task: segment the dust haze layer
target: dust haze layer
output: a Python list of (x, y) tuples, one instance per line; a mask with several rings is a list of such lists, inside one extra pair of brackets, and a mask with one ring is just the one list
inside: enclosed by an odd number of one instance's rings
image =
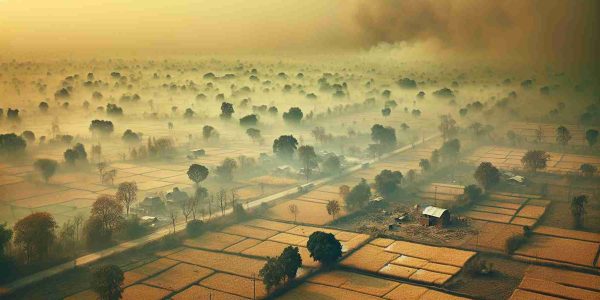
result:
[(355, 17), (356, 22), (360, 28), (361, 41), (368, 47), (382, 43), (395, 43), (400, 42), (423, 45), (430, 51), (459, 56), (480, 56), (488, 58), (505, 58), (544, 63), (552, 63), (562, 66), (572, 65), (598, 68), (600, 1), (539, 0), (516, 1), (438, 0), (404, 0), (400, 1), (386, 0), (360, 1)]
[(421, 56), (441, 56), (463, 58), (479, 57), (578, 67), (598, 71), (600, 2), (596, 1), (534, 0), (483, 1), (471, 0), (372, 0), (328, 1), (308, 0), (297, 2), (268, 0), (252, 1), (230, 0), (216, 2), (183, 0), (172, 3), (160, 0), (104, 1), (100, 3), (83, 1), (1, 0), (0, 5), (0, 48), (5, 57), (63, 57), (104, 55), (229, 54), (333, 53), (362, 51), (382, 44), (407, 45), (420, 49)]

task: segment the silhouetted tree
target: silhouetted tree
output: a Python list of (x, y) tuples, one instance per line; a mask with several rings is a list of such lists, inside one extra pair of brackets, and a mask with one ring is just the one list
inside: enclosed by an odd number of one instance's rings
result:
[(298, 142), (292, 135), (283, 135), (273, 141), (273, 152), (280, 158), (286, 160), (291, 160), (293, 155), (297, 148)]
[(526, 169), (530, 171), (535, 172), (540, 169), (545, 169), (547, 165), (547, 162), (551, 156), (542, 150), (530, 150), (522, 157), (521, 162)]
[(575, 228), (582, 228), (584, 224), (584, 217), (586, 213), (585, 205), (587, 204), (588, 200), (586, 195), (575, 196), (571, 201), (570, 208), (572, 216), (573, 216)]
[(97, 267), (92, 270), (92, 277), (90, 285), (91, 285), (93, 291), (97, 293), (100, 300), (118, 300), (122, 298), (124, 275), (123, 271), (116, 265), (105, 265)]
[(57, 161), (50, 159), (39, 159), (34, 162), (34, 168), (39, 172), (46, 183), (48, 182), (50, 178), (54, 175), (57, 169), (58, 165)]
[(38, 257), (41, 258), (45, 258), (48, 254), (49, 249), (56, 238), (55, 231), (57, 227), (56, 221), (52, 215), (46, 212), (37, 212), (29, 215), (18, 221), (13, 228), (15, 237), (14, 242), (16, 245), (22, 247), (25, 252), (27, 263)]
[(474, 177), (480, 185), (486, 190), (498, 184), (500, 180), (500, 171), (494, 166), (489, 162), (482, 162), (478, 167), (474, 173)]
[(375, 176), (375, 188), (379, 194), (385, 197), (391, 196), (397, 192), (401, 183), (403, 176), (401, 172), (384, 169), (379, 174)]
[(327, 233), (320, 231), (314, 231), (309, 237), (307, 244), (307, 248), (310, 253), (310, 255), (315, 261), (319, 261), (322, 265), (326, 266), (330, 266), (334, 264), (342, 255), (342, 248), (341, 244), (335, 237), (332, 233)]

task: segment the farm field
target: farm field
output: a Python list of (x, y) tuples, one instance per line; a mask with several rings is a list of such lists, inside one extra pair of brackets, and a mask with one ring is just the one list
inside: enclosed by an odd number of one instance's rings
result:
[[(521, 159), (527, 150), (523, 149), (494, 146), (483, 146), (476, 150), (466, 161), (478, 165), (482, 162), (490, 162), (499, 169), (508, 170), (521, 170), (522, 166)], [(582, 164), (587, 163), (597, 167), (600, 166), (600, 157), (565, 153), (547, 152), (550, 156), (547, 167), (541, 171), (559, 174), (575, 174), (579, 173), (579, 169)]]
[(322, 273), (310, 278), (304, 283), (284, 294), (280, 299), (389, 299), (468, 299), (463, 297), (457, 296), (432, 289), (407, 283), (390, 280), (368, 275), (364, 275), (345, 271), (331, 271), (326, 273)]
[(530, 299), (598, 299), (600, 296), (600, 276), (572, 271), (540, 266), (530, 266), (526, 271), (525, 275), (518, 288), (514, 292), (510, 298), (511, 300)]
[(464, 216), (478, 220), (517, 225), (533, 227), (544, 214), (548, 205), (550, 205), (551, 201), (542, 199), (540, 195), (530, 195), (514, 193), (489, 193), (487, 200), (479, 202), (470, 209)]
[[(540, 143), (557, 144), (556, 139), (556, 130), (559, 125), (555, 124), (543, 123), (512, 122), (511, 121), (508, 125), (508, 130), (514, 131), (519, 136), (523, 137), (525, 141), (532, 142), (536, 141), (538, 137), (541, 138)], [(582, 126), (572, 125), (566, 125), (560, 124), (568, 129), (572, 137), (569, 141), (569, 145), (582, 146), (589, 146), (585, 138), (585, 132), (587, 128), (583, 128)]]
[(515, 252), (515, 256), (532, 261), (539, 261), (560, 264), (565, 264), (599, 269), (600, 267), (597, 262), (600, 249), (600, 236), (596, 233), (591, 233), (550, 227), (544, 226), (540, 226), (535, 229), (531, 238), (521, 247)]
[(421, 282), (436, 285), (443, 285), (462, 269), (461, 268), (477, 253), (473, 252), (442, 247), (437, 247), (402, 241), (378, 238), (373, 240), (350, 255), (346, 258), (342, 260), (341, 265), (345, 267), (366, 271), (376, 274), (383, 274), (397, 278)]

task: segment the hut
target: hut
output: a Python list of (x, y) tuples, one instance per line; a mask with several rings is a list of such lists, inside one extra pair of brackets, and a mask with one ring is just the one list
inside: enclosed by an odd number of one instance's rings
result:
[(450, 222), (450, 213), (447, 209), (431, 206), (427, 206), (423, 211), (420, 220), (420, 224), (426, 226), (432, 226), (443, 227), (447, 226)]

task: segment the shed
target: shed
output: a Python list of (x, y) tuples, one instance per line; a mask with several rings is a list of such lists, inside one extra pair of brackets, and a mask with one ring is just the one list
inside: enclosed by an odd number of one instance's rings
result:
[(428, 206), (423, 210), (420, 221), (421, 225), (428, 226), (434, 226), (443, 227), (447, 226), (450, 222), (450, 212), (446, 209), (432, 206)]

